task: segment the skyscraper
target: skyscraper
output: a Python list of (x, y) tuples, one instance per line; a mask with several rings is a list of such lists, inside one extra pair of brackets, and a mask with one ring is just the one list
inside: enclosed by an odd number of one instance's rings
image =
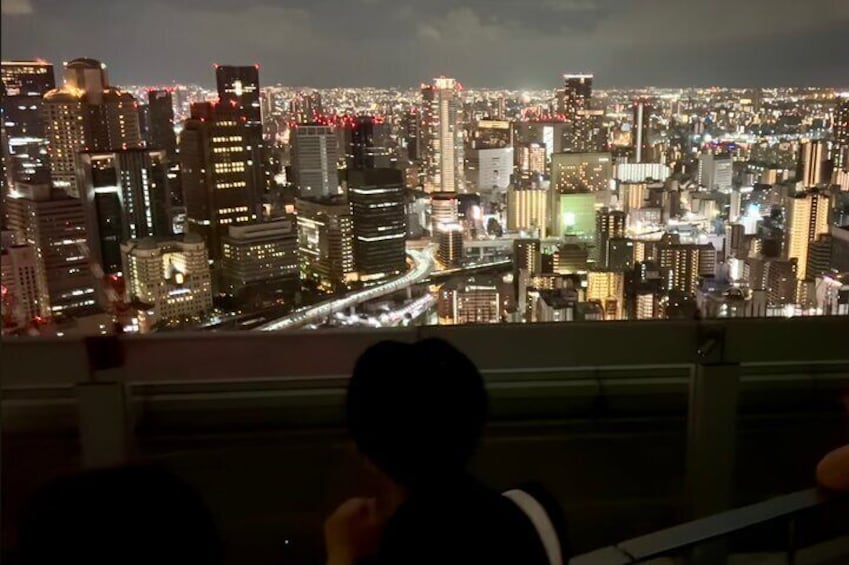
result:
[(589, 105), (592, 95), (592, 87), (594, 76), (591, 74), (563, 74), (564, 87), (557, 92), (558, 106), (557, 111), (561, 114), (570, 122), (574, 122), (580, 111), (589, 109)]
[(393, 156), (390, 144), (390, 125), (381, 118), (372, 116), (358, 116), (351, 125), (350, 138), (350, 147), (347, 160), (349, 169), (364, 169), (387, 168), (392, 166)]
[(424, 146), (425, 168), (425, 189), (429, 192), (465, 192), (464, 173), (464, 155), (463, 132), (461, 121), (461, 103), (460, 98), (461, 86), (454, 78), (437, 77), (431, 85), (422, 85), (422, 130)]
[(598, 264), (604, 268), (609, 268), (609, 252), (608, 245), (611, 239), (620, 239), (625, 237), (626, 221), (627, 218), (624, 212), (616, 210), (611, 210), (605, 207), (596, 212), (596, 256)]
[(507, 193), (507, 219), (508, 229), (512, 231), (526, 231), (539, 230), (540, 237), (547, 237), (550, 221), (548, 215), (549, 194), (547, 190), (533, 187), (520, 187), (512, 186)]
[(835, 169), (849, 171), (849, 92), (844, 92), (837, 97), (837, 105), (834, 110), (834, 144), (832, 148), (832, 157)]
[(713, 190), (730, 191), (733, 186), (733, 161), (730, 155), (715, 155), (710, 152), (699, 154), (698, 175), (700, 184), (704, 186), (709, 190)]
[(46, 130), (49, 141), (49, 155), (52, 179), (54, 186), (66, 190), (70, 196), (79, 197), (80, 191), (77, 181), (76, 168), (77, 153), (81, 151), (105, 151), (140, 147), (142, 143), (136, 99), (130, 94), (108, 84), (105, 65), (93, 59), (76, 59), (65, 64), (63, 87), (49, 91), (44, 97), (43, 111)]
[(4, 131), (4, 137), (2, 151), (4, 162), (8, 164), (7, 176), (12, 186), (16, 182), (46, 182), (49, 178), (49, 164), (46, 156), (48, 143), (46, 137), (42, 113), (43, 95), (55, 88), (53, 65), (42, 61), (2, 61), (2, 95), (0, 99), (0, 126)]
[(541, 244), (539, 239), (515, 239), (513, 243), (513, 256), (514, 276), (517, 280), (522, 271), (526, 271), (528, 276), (534, 276), (540, 274), (541, 270)]
[(622, 315), (624, 304), (624, 273), (620, 272), (592, 270), (587, 274), (587, 301), (595, 301), (601, 304), (605, 315), (605, 319), (612, 320), (617, 320), (622, 319)]
[(229, 225), (249, 222), (258, 219), (259, 184), (261, 176), (257, 173), (260, 163), (259, 148), (251, 144), (252, 132), (230, 112), (231, 108), (222, 104), (198, 103), (192, 105), (192, 115), (186, 122), (180, 137), (181, 176), (186, 209), (188, 231), (199, 233), (205, 238), (211, 260), (216, 261), (221, 258), (221, 240)]
[(292, 215), (270, 221), (228, 226), (228, 234), (222, 238), (222, 287), (225, 292), (236, 298), (242, 303), (257, 303), (270, 298), (289, 298), (298, 287), (299, 274), (297, 223)]
[(215, 65), (217, 90), (220, 102), (225, 105), (229, 105), (233, 107), (237, 116), (245, 118), (248, 123), (261, 124), (261, 111), (259, 78), (258, 73), (259, 65), (240, 66), (222, 65)]
[(147, 91), (148, 101), (149, 129), (149, 147), (165, 150), (170, 163), (175, 163), (177, 159), (176, 144), (176, 136), (174, 130), (174, 117), (172, 89), (151, 89)]
[(11, 317), (18, 325), (25, 325), (40, 316), (47, 316), (49, 312), (49, 306), (42, 303), (43, 290), (39, 288), (37, 273), (37, 262), (34, 248), (29, 245), (11, 245), (3, 247), (0, 259), (0, 279), (4, 301), (12, 307)]
[(813, 188), (824, 182), (830, 181), (825, 175), (827, 167), (826, 159), (828, 159), (827, 146), (826, 142), (822, 141), (811, 141), (803, 142), (800, 146), (796, 180), (802, 183), (804, 188)]
[(353, 224), (349, 205), (341, 195), (321, 200), (315, 199), (297, 199), (295, 207), (297, 211), (299, 256), (301, 267), (301, 278), (314, 281), (320, 288), (333, 289), (344, 287), (351, 283), (356, 275), (353, 244)]
[(560, 194), (591, 192), (596, 192), (609, 189), (612, 176), (612, 157), (610, 153), (562, 153), (552, 155), (551, 189)]
[(295, 182), (301, 198), (325, 198), (339, 194), (339, 181), (337, 164), (338, 158), (338, 148), (335, 130), (332, 126), (312, 124), (299, 124), (292, 131), (292, 167)]
[(650, 162), (653, 161), (651, 153), (651, 145), (649, 139), (650, 124), (652, 109), (651, 105), (645, 100), (634, 101), (633, 108), (632, 138), (636, 163)]
[(15, 234), (17, 242), (32, 246), (36, 253), (36, 265), (42, 313), (54, 316), (60, 314), (75, 316), (91, 313), (95, 308), (95, 296), (94, 279), (86, 251), (86, 220), (81, 199), (68, 197), (62, 190), (51, 190), (50, 184), (28, 185), (21, 183), (12, 197), (7, 200), (8, 226)]
[(659, 264), (665, 278), (667, 290), (683, 292), (687, 295), (694, 295), (698, 285), (699, 278), (703, 276), (714, 276), (716, 265), (716, 251), (711, 245), (685, 244), (673, 244), (659, 246)]
[(368, 283), (402, 273), (406, 268), (406, 258), (405, 245), (407, 230), (403, 178), (400, 170), (383, 168), (377, 169), (348, 170), (348, 197), (353, 223), (353, 249), (356, 266), (361, 281)]
[(463, 227), (458, 223), (441, 223), (436, 226), (436, 238), (438, 246), (437, 253), (437, 257), (441, 263), (447, 267), (456, 267), (462, 265), (463, 255)]
[(127, 149), (107, 152), (83, 152), (79, 154), (78, 182), (87, 220), (88, 243), (91, 257), (108, 274), (120, 272), (122, 267), (121, 244), (127, 240), (170, 235), (168, 173), (166, 153), (161, 149)]
[(785, 258), (797, 260), (796, 274), (800, 280), (807, 278), (808, 254), (810, 243), (816, 240), (819, 235), (829, 233), (828, 219), (829, 209), (829, 199), (827, 195), (814, 191), (787, 197), (785, 206), (786, 214), (785, 245)]

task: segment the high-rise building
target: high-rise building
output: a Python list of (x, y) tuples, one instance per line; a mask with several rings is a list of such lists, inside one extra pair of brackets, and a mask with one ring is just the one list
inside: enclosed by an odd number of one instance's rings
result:
[(472, 181), (479, 191), (504, 192), (510, 184), (514, 160), (514, 151), (512, 147), (496, 148), (473, 150), (476, 160), (474, 164), (477, 173)]
[(583, 110), (589, 109), (590, 101), (592, 97), (592, 88), (594, 76), (591, 74), (564, 74), (563, 77), (564, 84), (563, 88), (558, 90), (557, 97), (557, 112), (570, 122), (574, 122), (579, 112)]
[(457, 193), (449, 192), (437, 192), (431, 194), (431, 233), (435, 234), (439, 225), (443, 223), (453, 224), (458, 222), (459, 218), (458, 197)]
[(348, 197), (353, 223), (353, 248), (356, 266), (361, 281), (368, 283), (402, 273), (406, 268), (406, 254), (405, 245), (407, 230), (403, 177), (401, 171), (396, 169), (383, 168), (377, 169), (348, 170)]
[(348, 286), (356, 277), (356, 269), (353, 244), (353, 223), (349, 205), (342, 196), (320, 200), (297, 199), (295, 207), (297, 212), (299, 255), (302, 279), (315, 281), (321, 288), (332, 289)]
[(543, 238), (547, 236), (550, 222), (548, 215), (548, 205), (549, 197), (548, 190), (537, 188), (512, 186), (507, 193), (507, 218), (508, 230), (515, 231), (531, 231), (538, 230)]
[(809, 243), (806, 270), (806, 276), (810, 279), (821, 276), (831, 271), (833, 241), (830, 233), (818, 235), (816, 240)]
[(797, 270), (799, 264), (797, 259), (793, 258), (789, 260), (782, 260), (776, 259), (767, 261), (764, 266), (764, 280), (766, 283), (767, 296), (769, 304), (779, 306), (787, 305), (796, 303), (796, 297), (798, 286), (798, 280), (802, 279), (798, 274)]
[(181, 179), (186, 210), (188, 231), (199, 233), (204, 237), (210, 257), (214, 262), (221, 258), (221, 239), (230, 225), (252, 222), (258, 218), (260, 176), (258, 172), (261, 158), (259, 148), (251, 142), (252, 132), (221, 104), (198, 103), (192, 105), (192, 115), (186, 122), (180, 137)]
[(437, 252), (437, 257), (441, 263), (447, 267), (457, 267), (461, 265), (463, 260), (463, 227), (458, 223), (441, 223), (436, 226), (436, 238), (438, 247)]
[(87, 219), (88, 244), (91, 257), (107, 274), (119, 273), (122, 267), (120, 244), (127, 240), (167, 235), (171, 233), (168, 179), (168, 163), (165, 151), (161, 149), (128, 149), (108, 152), (81, 152), (78, 156), (78, 183)]
[(599, 302), (602, 306), (606, 320), (617, 320), (622, 319), (623, 308), (624, 304), (624, 272), (590, 270), (587, 276), (587, 301)]
[(335, 129), (331, 126), (311, 124), (298, 124), (292, 132), (292, 168), (300, 197), (318, 199), (330, 197), (339, 194), (339, 181), (337, 165), (338, 157), (338, 148)]
[(529, 276), (535, 276), (541, 273), (541, 243), (539, 239), (515, 239), (513, 243), (513, 263), (514, 277), (517, 278), (523, 270)]
[(797, 259), (797, 268), (796, 273), (801, 280), (807, 278), (808, 252), (810, 243), (816, 240), (819, 235), (828, 233), (829, 196), (822, 193), (811, 191), (786, 198), (785, 259)]
[(11, 317), (17, 326), (24, 326), (40, 316), (46, 316), (49, 311), (47, 305), (42, 305), (42, 298), (44, 294), (44, 289), (40, 288), (37, 273), (37, 261), (34, 248), (29, 245), (12, 245), (3, 247), (0, 259), (0, 280), (5, 308), (7, 304), (12, 308), (11, 316), (7, 315), (3, 318)]
[(127, 241), (121, 245), (122, 258), (127, 294), (130, 299), (152, 307), (155, 321), (195, 319), (212, 310), (212, 280), (206, 246), (201, 236), (197, 234), (187, 234), (181, 238), (149, 238)]
[(270, 221), (228, 226), (227, 235), (222, 238), (222, 289), (228, 294), (237, 298), (240, 302), (255, 303), (274, 298), (286, 298), (297, 288), (299, 278), (298, 237), (295, 217), (282, 217)]
[(464, 172), (464, 147), (460, 93), (462, 88), (454, 78), (438, 77), (429, 85), (422, 85), (422, 131), (424, 154), (425, 180), (425, 189), (429, 192), (465, 192)]
[(551, 187), (554, 192), (561, 194), (604, 191), (609, 189), (612, 177), (612, 157), (610, 153), (564, 153), (553, 155), (551, 169)]
[(591, 193), (581, 193), (559, 194), (555, 192), (552, 199), (550, 218), (552, 223), (550, 232), (557, 237), (568, 235), (576, 236), (590, 242), (594, 242), (596, 230), (595, 205), (595, 196)]
[(709, 244), (702, 245), (694, 244), (674, 244), (659, 246), (659, 265), (665, 277), (667, 290), (683, 292), (687, 295), (694, 295), (698, 286), (700, 277), (711, 277), (715, 275), (716, 265), (716, 250)]
[(46, 182), (49, 178), (49, 165), (47, 157), (47, 141), (42, 113), (43, 95), (55, 88), (53, 65), (43, 61), (2, 61), (2, 90), (0, 98), (0, 126), (4, 133), (2, 151), (4, 162), (8, 167), (6, 172), (11, 187), (17, 182)]
[(844, 92), (838, 98), (834, 113), (833, 128), (834, 143), (832, 149), (832, 160), (834, 164), (835, 170), (849, 171), (849, 92)]
[(131, 94), (109, 85), (105, 65), (93, 59), (76, 59), (65, 64), (64, 75), (64, 86), (46, 93), (43, 100), (43, 115), (49, 146), (49, 157), (52, 181), (55, 187), (65, 190), (71, 196), (80, 197), (80, 190), (76, 173), (77, 155), (80, 151), (106, 151), (142, 147), (142, 141), (137, 102)]
[(256, 124), (261, 124), (261, 115), (259, 73), (259, 65), (240, 66), (224, 65), (215, 65), (217, 90), (220, 103), (233, 107), (236, 115), (240, 118), (245, 118), (246, 122)]
[(796, 179), (806, 188), (813, 188), (831, 179), (826, 179), (828, 152), (827, 142), (823, 141), (815, 141), (811, 140), (805, 142), (800, 145)]
[(55, 316), (61, 314), (76, 316), (92, 313), (95, 308), (95, 297), (94, 278), (88, 259), (86, 240), (86, 219), (81, 199), (68, 197), (62, 190), (51, 190), (50, 184), (36, 185), (26, 185), (20, 182), (15, 192), (6, 202), (9, 228), (15, 233), (16, 243), (30, 245), (35, 251), (40, 305), (43, 316)]
[(710, 190), (731, 191), (733, 186), (733, 161), (730, 155), (717, 156), (711, 153), (703, 153), (699, 155), (699, 164), (698, 171), (699, 183)]
[(652, 147), (650, 141), (650, 135), (652, 106), (645, 100), (634, 101), (633, 108), (632, 137), (635, 159), (635, 163), (651, 162), (655, 160), (652, 157)]
[(149, 124), (148, 125), (148, 145), (153, 148), (165, 150), (169, 161), (174, 164), (177, 160), (176, 139), (174, 128), (174, 117), (172, 89), (151, 89), (147, 91)]
[(625, 237), (626, 222), (627, 218), (624, 212), (616, 210), (611, 210), (606, 207), (596, 211), (595, 252), (595, 256), (598, 263), (602, 268), (609, 268), (609, 253), (608, 244), (611, 239), (620, 239)]
[(347, 155), (347, 165), (349, 169), (364, 169), (387, 168), (391, 167), (393, 163), (393, 152), (390, 146), (390, 125), (381, 118), (372, 116), (358, 116), (350, 126), (350, 143)]
[(628, 238), (613, 238), (608, 240), (607, 245), (607, 269), (614, 271), (626, 271), (633, 268), (635, 261), (635, 248), (634, 241)]

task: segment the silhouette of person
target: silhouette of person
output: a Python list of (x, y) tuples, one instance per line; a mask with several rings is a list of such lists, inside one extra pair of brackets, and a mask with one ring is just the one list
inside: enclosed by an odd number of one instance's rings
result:
[(36, 494), (24, 510), (18, 524), (18, 554), (21, 565), (56, 563), (64, 563), (148, 565), (153, 563), (171, 565), (190, 563), (202, 565), (221, 564), (221, 544), (211, 515), (199, 497), (189, 486), (168, 471), (153, 466), (133, 466), (92, 471), (58, 479)]
[(411, 344), (385, 341), (368, 348), (357, 361), (347, 391), (348, 428), (360, 452), (384, 475), (389, 488), (377, 498), (355, 498), (343, 503), (325, 523), (325, 539), (329, 565), (347, 565), (355, 563), (396, 564), (471, 563), (531, 565), (549, 563), (541, 541), (530, 519), (514, 502), (474, 479), (465, 468), (477, 448), (487, 416), (487, 397), (481, 375), (473, 363), (455, 347), (442, 340), (430, 339)]

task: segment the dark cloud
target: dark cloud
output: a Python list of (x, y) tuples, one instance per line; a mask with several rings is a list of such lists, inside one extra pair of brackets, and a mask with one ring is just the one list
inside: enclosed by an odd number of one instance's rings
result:
[(848, 2), (844, 0), (528, 0), (239, 0), (149, 0), (145, 2), (91, 0), (3, 0), (2, 49), (4, 58), (46, 57), (58, 64), (76, 56), (91, 56), (108, 63), (114, 82), (165, 83), (176, 81), (212, 82), (211, 63), (261, 63), (263, 82), (299, 85), (412, 85), (439, 73), (452, 74), (471, 86), (551, 87), (564, 71), (595, 71), (599, 84), (677, 86), (711, 84), (744, 85), (805, 84), (845, 85), (849, 80)]

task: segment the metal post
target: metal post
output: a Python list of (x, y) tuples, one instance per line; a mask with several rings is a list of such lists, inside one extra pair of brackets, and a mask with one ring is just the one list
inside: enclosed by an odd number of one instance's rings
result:
[[(734, 476), (735, 444), (740, 368), (738, 363), (696, 364), (691, 383), (689, 407), (687, 476), (690, 512), (693, 519), (711, 515), (731, 508)], [(692, 563), (723, 563), (726, 559), (727, 549), (723, 541), (695, 548), (692, 557)]]
[(130, 435), (129, 416), (123, 372), (124, 359), (123, 346), (117, 336), (99, 337), (86, 338), (86, 344), (89, 366), (88, 380), (77, 383), (76, 388), (79, 410), (79, 429), (83, 468), (89, 468), (118, 465), (126, 462), (130, 451)]

